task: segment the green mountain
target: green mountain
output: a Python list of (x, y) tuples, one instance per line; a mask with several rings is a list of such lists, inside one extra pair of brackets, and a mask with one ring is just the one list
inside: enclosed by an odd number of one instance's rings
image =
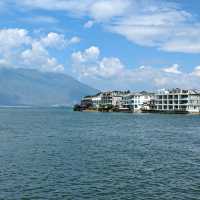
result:
[(55, 105), (71, 105), (79, 101), (83, 96), (97, 93), (99, 91), (84, 84), (65, 74), (58, 73), (42, 72), (36, 70), (22, 69), (14, 69), (0, 68), (0, 105), (6, 105), (10, 106), (21, 105), (46, 106)]

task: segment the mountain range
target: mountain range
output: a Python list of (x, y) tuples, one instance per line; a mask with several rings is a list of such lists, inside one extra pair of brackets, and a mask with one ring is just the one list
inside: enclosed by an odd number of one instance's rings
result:
[(88, 95), (94, 94), (99, 91), (86, 85), (76, 80), (72, 77), (66, 74), (60, 73), (47, 72), (43, 72), (35, 70), (27, 69), (20, 69), (0, 68), (0, 106), (14, 106), (21, 105), (40, 106), (44, 106), (61, 105), (70, 106), (80, 101), (83, 96)]

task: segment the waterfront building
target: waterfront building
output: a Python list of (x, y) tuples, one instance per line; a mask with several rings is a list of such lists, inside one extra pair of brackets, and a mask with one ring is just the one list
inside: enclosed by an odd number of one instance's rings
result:
[(155, 95), (155, 108), (154, 106), (155, 111), (169, 112), (171, 111), (180, 112), (184, 112), (199, 113), (200, 111), (200, 94), (198, 91), (194, 90), (186, 90), (178, 89), (175, 89), (171, 90), (162, 90), (158, 91)]
[(101, 103), (102, 95), (103, 94), (99, 93), (91, 97), (91, 102), (92, 100), (93, 106), (94, 108), (98, 108)]
[(127, 108), (131, 109), (131, 110), (136, 112), (141, 110), (144, 106), (146, 110), (147, 108), (148, 110), (147, 106), (148, 107), (150, 103), (150, 101), (154, 99), (154, 94), (152, 93), (145, 92), (141, 92), (139, 93), (131, 93), (124, 96), (123, 97), (121, 103), (122, 108)]
[(82, 99), (82, 101), (90, 100), (93, 104), (93, 107), (98, 109), (101, 106), (107, 106), (120, 107), (120, 103), (122, 99), (123, 96), (131, 92), (127, 91), (109, 91), (107, 92), (101, 92), (93, 96), (87, 96)]
[(187, 90), (179, 89), (167, 90), (163, 89), (153, 93), (145, 92), (132, 93), (129, 91), (115, 91), (101, 92), (93, 96), (87, 96), (83, 98), (80, 105), (83, 110), (88, 108), (89, 109), (94, 109), (99, 110), (103, 109), (119, 111), (132, 112), (142, 111), (143, 112), (163, 112), (167, 113), (171, 112), (182, 113), (200, 113), (200, 92), (196, 90)]

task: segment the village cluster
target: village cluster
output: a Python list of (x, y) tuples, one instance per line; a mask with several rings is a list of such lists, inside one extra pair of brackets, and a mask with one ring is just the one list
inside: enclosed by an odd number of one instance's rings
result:
[(167, 90), (163, 89), (156, 92), (155, 93), (143, 91), (143, 92), (118, 91), (113, 91), (101, 92), (95, 95), (91, 96), (85, 96), (81, 101), (81, 103), (74, 106), (74, 111), (89, 111), (112, 112), (153, 112), (176, 113), (200, 113), (200, 91), (196, 90), (188, 90), (176, 88), (177, 89)]

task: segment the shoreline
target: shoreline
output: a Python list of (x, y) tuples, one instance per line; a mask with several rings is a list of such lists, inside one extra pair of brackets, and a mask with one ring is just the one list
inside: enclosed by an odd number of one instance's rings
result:
[(200, 113), (195, 112), (181, 111), (160, 111), (150, 110), (146, 111), (148, 110), (138, 111), (113, 111), (111, 110), (107, 111), (103, 111), (95, 110), (85, 109), (87, 110), (77, 111), (73, 111), (76, 112), (92, 112), (107, 113), (128, 113), (132, 114), (130, 113), (134, 114), (138, 113), (145, 114), (163, 114), (178, 115), (200, 115)]

